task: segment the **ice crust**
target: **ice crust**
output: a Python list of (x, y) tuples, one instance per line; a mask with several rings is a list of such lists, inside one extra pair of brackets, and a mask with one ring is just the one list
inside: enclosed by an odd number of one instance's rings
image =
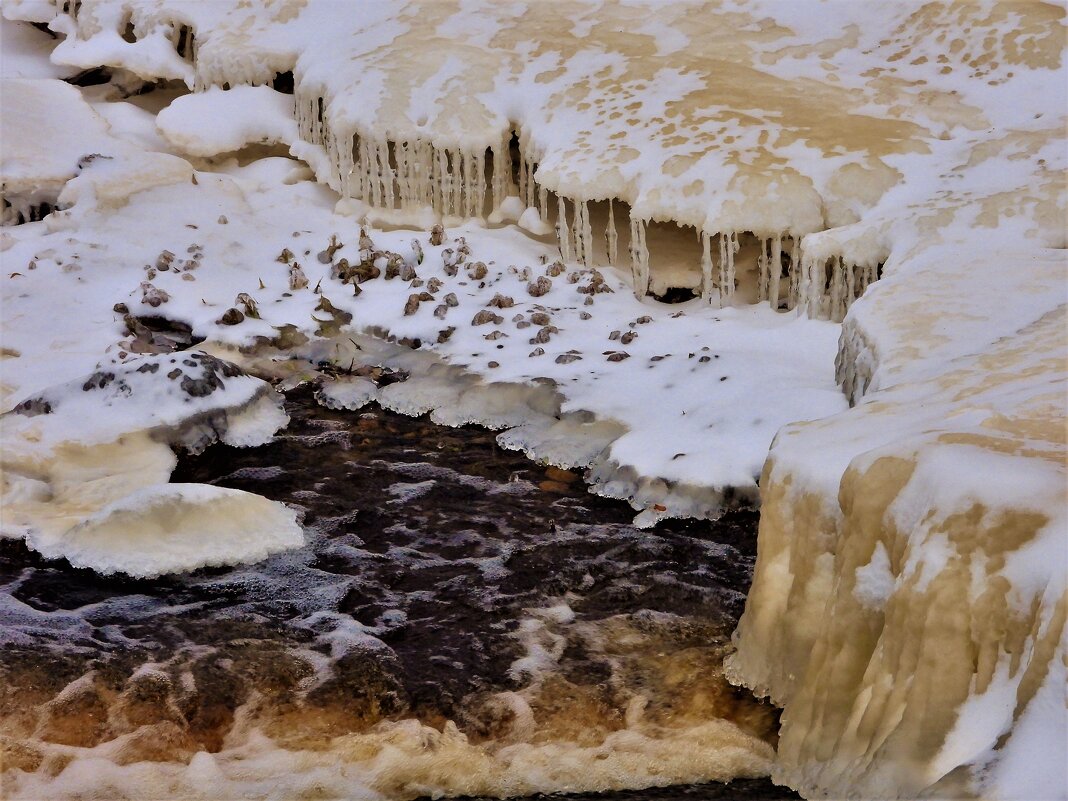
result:
[[(362, 5), (343, 15), (332, 2), (281, 3), (267, 11), (234, 3), (11, 0), (3, 15), (46, 23), (65, 37), (51, 55), (57, 66), (111, 66), (146, 79), (179, 80), (197, 91), (160, 116), (160, 129), (191, 159), (259, 142), (284, 142), (322, 184), (309, 185), (292, 159), (213, 165), (132, 153), (119, 164), (95, 161), (56, 198), (72, 208), (5, 236), (5, 298), (4, 405), (90, 368), (102, 352), (130, 344), (110, 307), (121, 294), (137, 314), (157, 313), (138, 300), (143, 272), (165, 248), (196, 263), (153, 279), (170, 295), (165, 317), (185, 323), (212, 348), (294, 382), (315, 380), (325, 404), (357, 407), (367, 400), (453, 425), (474, 421), (504, 429), (500, 442), (552, 463), (587, 466), (595, 489), (630, 499), (650, 524), (663, 514), (713, 515), (733, 496), (754, 497), (762, 463), (759, 564), (730, 668), (733, 677), (785, 706), (775, 777), (811, 796), (1065, 798), (1065, 484), (1065, 126), (1064, 7), (1045, 3), (788, 3), (656, 5), (462, 4)], [(80, 157), (70, 148), (25, 144), (43, 159), (46, 196), (27, 188), (18, 198), (53, 197)], [(393, 253), (419, 277), (340, 282), (338, 260), (386, 269)], [(375, 389), (342, 373), (360, 361), (411, 371), (411, 379)], [(54, 299), (84, 303), (82, 320), (34, 322), (45, 285)], [(218, 322), (240, 291), (255, 299), (257, 311), (232, 327)], [(644, 297), (683, 286), (701, 296), (678, 307), (656, 306)], [(60, 106), (103, 131), (65, 88), (39, 114)], [(151, 472), (132, 459), (129, 474), (170, 473), (164, 453), (143, 448)], [(269, 83), (293, 71), (292, 118)], [(529, 342), (541, 328), (528, 325), (536, 313), (550, 316), (548, 343)], [(374, 248), (362, 248), (355, 216), (389, 230), (366, 229)], [(442, 220), (444, 241), (431, 246), (425, 229)], [(844, 399), (828, 376), (838, 333), (836, 369)], [(544, 296), (525, 288), (538, 277), (552, 282)], [(18, 497), (37, 498), (41, 487), (25, 480)], [(324, 767), (291, 754), (309, 777)], [(392, 340), (379, 351), (354, 332)], [(333, 233), (342, 243), (319, 262)], [(198, 755), (197, 771), (220, 775)], [(29, 357), (49, 349), (47, 366)]]
[(171, 445), (197, 451), (218, 438), (237, 447), (262, 444), (289, 421), (270, 386), (211, 356), (188, 351), (176, 356), (148, 356), (126, 362), (105, 362), (92, 375), (39, 392), (0, 417), (0, 462), (4, 512), (0, 536), (25, 538), (28, 545), (49, 558), (66, 558), (71, 564), (105, 573), (121, 572), (138, 578), (208, 566), (257, 561), (271, 553), (303, 545), (303, 536), (293, 511), (281, 504), (248, 493), (205, 486), (167, 484), (176, 461)]

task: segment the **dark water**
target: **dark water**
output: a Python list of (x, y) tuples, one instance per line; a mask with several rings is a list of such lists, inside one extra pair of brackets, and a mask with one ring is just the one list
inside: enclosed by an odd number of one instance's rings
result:
[[(275, 442), (252, 450), (215, 445), (199, 456), (183, 458), (172, 480), (204, 482), (251, 491), (302, 508), (309, 545), (248, 567), (209, 570), (152, 581), (104, 578), (61, 562), (45, 562), (17, 541), (0, 541), (0, 717), (3, 735), (81, 746), (97, 746), (145, 722), (172, 721), (178, 734), (170, 752), (144, 758), (181, 759), (198, 750), (218, 751), (240, 708), (255, 692), (267, 699), (263, 730), (297, 748), (344, 733), (365, 731), (379, 721), (415, 717), (434, 727), (453, 719), (474, 742), (493, 740), (510, 724), (486, 699), (524, 686), (532, 678), (512, 666), (528, 648), (516, 632), (534, 617), (562, 636), (562, 653), (535, 706), (540, 738), (592, 741), (622, 726), (626, 701), (637, 689), (651, 699), (646, 714), (664, 722), (712, 713), (774, 743), (778, 715), (716, 676), (725, 644), (741, 612), (755, 556), (756, 514), (735, 511), (717, 522), (669, 521), (650, 531), (637, 530), (627, 505), (589, 495), (578, 476), (541, 467), (496, 446), (493, 434), (475, 428), (447, 429), (373, 408), (361, 414), (321, 409), (306, 392), (295, 392), (287, 402), (293, 421)], [(739, 780), (732, 783), (574, 796), (581, 799), (797, 798), (766, 780)], [(575, 621), (562, 628), (532, 610), (566, 604)], [(90, 674), (88, 687), (60, 705), (53, 700), (71, 681)], [(6, 763), (36, 769), (31, 747)], [(147, 662), (162, 678), (153, 685), (135, 672)], [(683, 679), (661, 680), (664, 671), (683, 671)], [(46, 720), (32, 710), (49, 702)]]

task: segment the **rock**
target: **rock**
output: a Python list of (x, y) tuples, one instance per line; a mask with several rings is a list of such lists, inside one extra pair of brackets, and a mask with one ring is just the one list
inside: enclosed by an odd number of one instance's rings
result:
[(246, 317), (242, 312), (235, 308), (229, 308), (216, 323), (227, 325), (236, 325), (242, 323)]
[(530, 282), (527, 286), (528, 293), (533, 297), (540, 297), (549, 292), (552, 286), (551, 279), (541, 276), (534, 281)]
[(630, 354), (626, 352), (614, 352), (607, 356), (607, 361), (612, 362), (620, 362), (628, 358), (630, 358)]
[(509, 336), (506, 333), (499, 330), (495, 330), (489, 334), (485, 335), (483, 339), (493, 341)]
[(437, 341), (438, 344), (442, 344), (448, 341), (451, 337), (455, 330), (455, 326), (451, 326), (438, 332)]
[(566, 268), (565, 268), (564, 264), (559, 261), (555, 261), (546, 268), (545, 272), (547, 276), (556, 277), (564, 273)]
[(568, 364), (582, 359), (581, 355), (574, 353), (565, 353), (557, 356), (554, 363), (561, 364)]
[(579, 316), (581, 320), (588, 320), (592, 318), (592, 315), (588, 312), (582, 311)]
[(514, 307), (514, 300), (510, 296), (506, 296), (499, 293), (496, 293), (486, 306), (499, 308), (502, 309)]
[(549, 325), (541, 327), (534, 337), (529, 340), (530, 344), (544, 344), (550, 342), (551, 335), (559, 332), (556, 326)]
[(487, 310), (483, 309), (476, 313), (472, 319), (471, 325), (477, 326), (489, 323), (496, 325), (501, 325), (504, 321), (503, 317)]
[(528, 357), (536, 357), (544, 355), (545, 352), (543, 348), (537, 347), (528, 354)]
[(156, 308), (170, 300), (170, 296), (163, 290), (156, 287), (148, 282), (143, 282), (139, 285), (142, 291), (142, 302), (154, 308)]
[(458, 307), (458, 300), (456, 294), (450, 292), (444, 296), (444, 300), (445, 304), (449, 307)]
[(467, 275), (470, 280), (477, 281), (484, 279), (487, 274), (488, 270), (487, 266), (481, 262), (475, 262), (467, 268)]
[(435, 224), (431, 229), (429, 239), (430, 246), (439, 246), (443, 243), (445, 236), (445, 232), (441, 224)]
[(289, 272), (289, 288), (292, 290), (302, 289), (307, 287), (309, 282), (299, 263), (294, 262), (290, 267)]
[(444, 319), (448, 311), (449, 307), (445, 304), (440, 304), (435, 307), (433, 313), (434, 317), (440, 319)]
[(427, 290), (432, 293), (436, 293), (442, 288), (443, 284), (441, 280), (436, 277), (431, 277), (426, 284)]
[(634, 321), (638, 324), (647, 324), (652, 322), (651, 316), (646, 315), (638, 318)]
[(533, 312), (530, 317), (530, 322), (535, 325), (543, 326), (550, 323), (550, 315), (544, 312)]
[(119, 314), (125, 315), (129, 313), (129, 309), (125, 303), (120, 302), (113, 305), (113, 311)]
[(247, 293), (239, 293), (235, 299), (235, 304), (240, 304), (244, 309), (245, 316), (255, 319), (259, 319), (258, 306), (255, 300)]
[(620, 343), (624, 345), (628, 345), (638, 337), (637, 333), (629, 331), (619, 338)]

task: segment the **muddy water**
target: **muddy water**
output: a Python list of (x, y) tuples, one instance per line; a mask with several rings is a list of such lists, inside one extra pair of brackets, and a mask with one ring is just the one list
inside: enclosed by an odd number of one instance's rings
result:
[[(522, 743), (593, 748), (639, 721), (645, 731), (700, 731), (709, 721), (728, 720), (745, 734), (774, 745), (778, 720), (772, 708), (727, 685), (718, 672), (728, 636), (740, 614), (755, 555), (756, 514), (736, 511), (715, 524), (674, 521), (643, 532), (629, 525), (633, 512), (623, 504), (587, 495), (577, 475), (538, 466), (496, 446), (493, 434), (476, 429), (446, 429), (371, 407), (360, 414), (325, 410), (300, 391), (289, 396), (292, 424), (273, 444), (245, 451), (219, 445), (182, 460), (173, 480), (206, 482), (255, 492), (303, 509), (309, 545), (253, 566), (209, 570), (150, 582), (105, 577), (37, 557), (19, 542), (0, 540), (0, 736), (4, 749), (4, 795), (24, 795), (55, 780), (65, 794), (64, 770), (88, 754), (122, 767), (149, 761), (182, 767), (199, 751), (230, 753), (254, 729), (293, 754), (329, 751), (339, 741), (413, 719), (446, 735), (454, 724), (472, 745)], [(572, 798), (796, 798), (762, 778)], [(412, 798), (438, 785), (393, 778), (370, 785), (387, 796)], [(446, 784), (450, 787), (542, 787), (538, 784)], [(138, 797), (117, 779), (104, 794)], [(677, 775), (704, 777), (697, 757)], [(604, 787), (626, 786), (626, 778), (604, 782)]]

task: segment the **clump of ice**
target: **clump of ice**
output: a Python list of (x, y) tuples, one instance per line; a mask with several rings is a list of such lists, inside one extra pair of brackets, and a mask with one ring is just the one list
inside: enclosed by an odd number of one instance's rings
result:
[(118, 571), (141, 577), (214, 565), (258, 560), (275, 551), (298, 546), (304, 541), (293, 512), (282, 505), (248, 493), (191, 485), (166, 484), (176, 462), (171, 445), (198, 451), (217, 438), (235, 446), (261, 445), (289, 421), (276, 394), (265, 382), (244, 374), (238, 367), (203, 353), (188, 351), (172, 355), (150, 356), (127, 362), (109, 361), (81, 379), (47, 389), (23, 401), (0, 418), (0, 464), (5, 514), (0, 529), (2, 536), (21, 537), (42, 554), (107, 573)]
[(121, 572), (139, 579), (204, 567), (260, 561), (275, 552), (303, 546), (304, 538), (295, 512), (280, 504), (249, 492), (197, 484), (166, 484), (139, 489), (105, 506), (61, 534), (40, 530), (27, 535), (27, 543), (47, 558), (64, 558), (76, 567), (87, 567), (103, 574)]

